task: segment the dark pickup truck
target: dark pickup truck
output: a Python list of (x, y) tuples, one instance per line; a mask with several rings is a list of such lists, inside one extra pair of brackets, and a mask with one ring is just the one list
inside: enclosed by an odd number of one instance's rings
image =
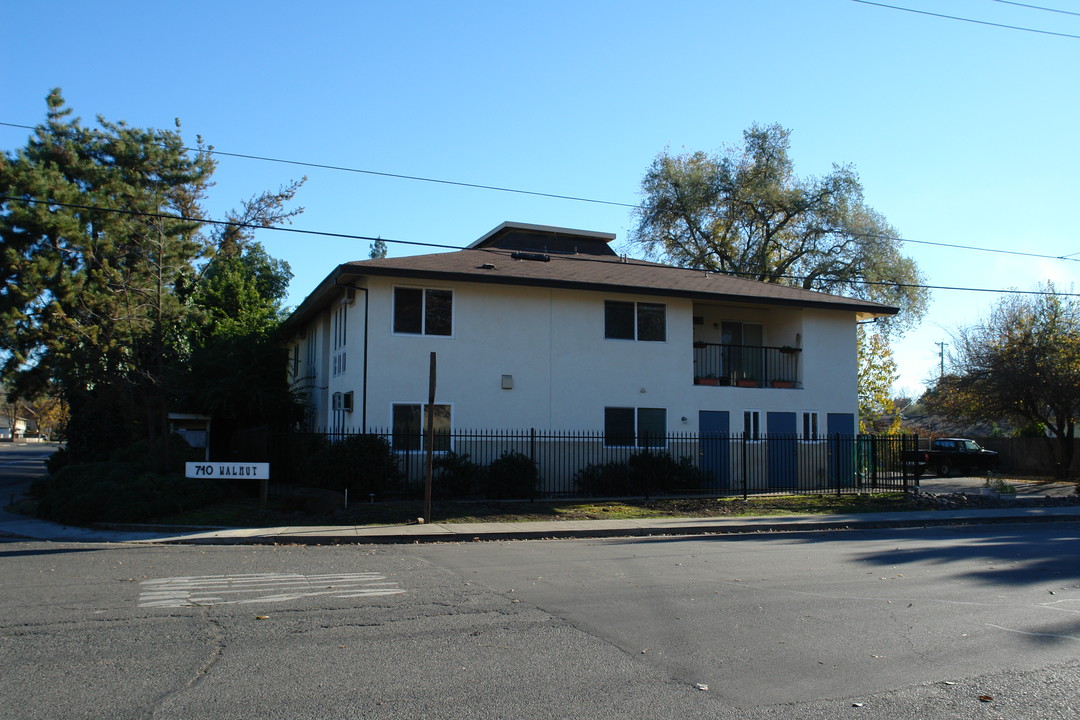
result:
[(960, 438), (934, 438), (929, 444), (928, 448), (905, 452), (904, 460), (914, 466), (915, 477), (920, 477), (928, 468), (939, 477), (947, 477), (953, 474), (966, 474), (983, 473), (998, 467), (998, 453), (984, 449), (973, 440)]

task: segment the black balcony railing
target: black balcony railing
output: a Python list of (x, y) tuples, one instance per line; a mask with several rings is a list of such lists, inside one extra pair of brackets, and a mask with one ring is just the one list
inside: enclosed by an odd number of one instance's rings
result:
[(705, 343), (694, 343), (694, 376), (696, 384), (748, 387), (759, 387), (793, 388), (801, 386), (798, 373), (800, 349), (791, 347), (774, 347)]

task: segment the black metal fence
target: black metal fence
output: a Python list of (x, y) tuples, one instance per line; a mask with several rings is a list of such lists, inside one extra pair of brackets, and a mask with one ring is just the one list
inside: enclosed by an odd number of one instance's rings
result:
[[(903, 451), (917, 448), (915, 436), (831, 435), (809, 438), (783, 434), (764, 434), (753, 437), (738, 433), (666, 433), (662, 436), (619, 437), (620, 446), (602, 432), (535, 430), (457, 431), (438, 434), (434, 441), (434, 492), (441, 497), (552, 497), (698, 495), (821, 494), (904, 491), (914, 489), (917, 480), (903, 461)], [(276, 437), (270, 445), (270, 460), (276, 482), (348, 490), (366, 497), (415, 496), (424, 486), (426, 456), (422, 437), (405, 442), (389, 430), (362, 434), (348, 432), (292, 433)]]

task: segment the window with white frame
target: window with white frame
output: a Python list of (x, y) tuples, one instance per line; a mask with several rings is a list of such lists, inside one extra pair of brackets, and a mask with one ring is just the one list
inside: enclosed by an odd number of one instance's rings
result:
[(310, 381), (315, 381), (318, 375), (317, 328), (313, 326), (309, 328), (308, 333), (306, 352), (306, 358), (307, 366), (305, 375)]
[(819, 432), (819, 413), (816, 411), (802, 411), (802, 430), (801, 437), (804, 442), (816, 442), (823, 439)]
[(761, 441), (761, 411), (757, 410), (744, 410), (743, 415), (743, 436), (745, 440), (752, 442), (757, 442)]
[(417, 404), (394, 404), (392, 408), (392, 446), (395, 451), (406, 452), (413, 452), (425, 450), (424, 438), (426, 417), (434, 408), (433, 423), (433, 443), (432, 447), (434, 452), (448, 452), (451, 448), (451, 406), (437, 404), (433, 406)]
[(662, 303), (618, 301), (605, 301), (605, 338), (643, 341), (666, 342), (666, 305)]
[(345, 349), (347, 338), (348, 305), (342, 304), (334, 312), (332, 318), (332, 343), (333, 347), (332, 364), (332, 376), (342, 375), (346, 370), (346, 354)]
[(347, 325), (348, 305), (342, 304), (334, 311), (332, 323), (333, 335), (333, 348), (336, 350), (343, 348), (347, 340)]
[(605, 407), (604, 420), (604, 445), (608, 447), (664, 447), (666, 443), (666, 408)]
[(393, 333), (441, 336), (451, 336), (453, 321), (453, 292), (449, 290), (405, 287), (395, 287), (394, 292), (393, 325)]

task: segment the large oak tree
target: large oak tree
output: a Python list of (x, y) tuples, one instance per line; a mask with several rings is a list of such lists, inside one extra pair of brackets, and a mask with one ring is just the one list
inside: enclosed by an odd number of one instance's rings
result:
[(796, 176), (790, 154), (790, 131), (775, 124), (763, 127), (755, 125), (743, 132), (743, 142), (716, 155), (699, 151), (673, 155), (665, 151), (656, 158), (642, 180), (643, 201), (635, 213), (637, 222), (631, 237), (648, 255), (678, 265), (890, 304), (900, 308), (898, 315), (859, 335), (860, 347), (859, 395), (863, 413), (879, 405), (895, 378), (895, 366), (884, 362), (863, 362), (875, 351), (891, 359), (891, 336), (915, 325), (925, 313), (929, 295), (915, 262), (901, 253), (897, 232), (882, 215), (865, 204), (861, 182), (851, 165), (834, 165), (831, 173), (821, 178)]
[(743, 132), (743, 143), (714, 156), (700, 151), (674, 155), (664, 152), (653, 161), (642, 182), (643, 202), (635, 212), (637, 221), (631, 238), (652, 256), (665, 258), (674, 264), (891, 304), (901, 307), (900, 324), (915, 323), (924, 313), (928, 296), (915, 262), (901, 254), (897, 231), (864, 202), (862, 185), (852, 166), (834, 165), (832, 172), (822, 178), (796, 176), (789, 152), (791, 132), (776, 124), (764, 127), (756, 125)]

